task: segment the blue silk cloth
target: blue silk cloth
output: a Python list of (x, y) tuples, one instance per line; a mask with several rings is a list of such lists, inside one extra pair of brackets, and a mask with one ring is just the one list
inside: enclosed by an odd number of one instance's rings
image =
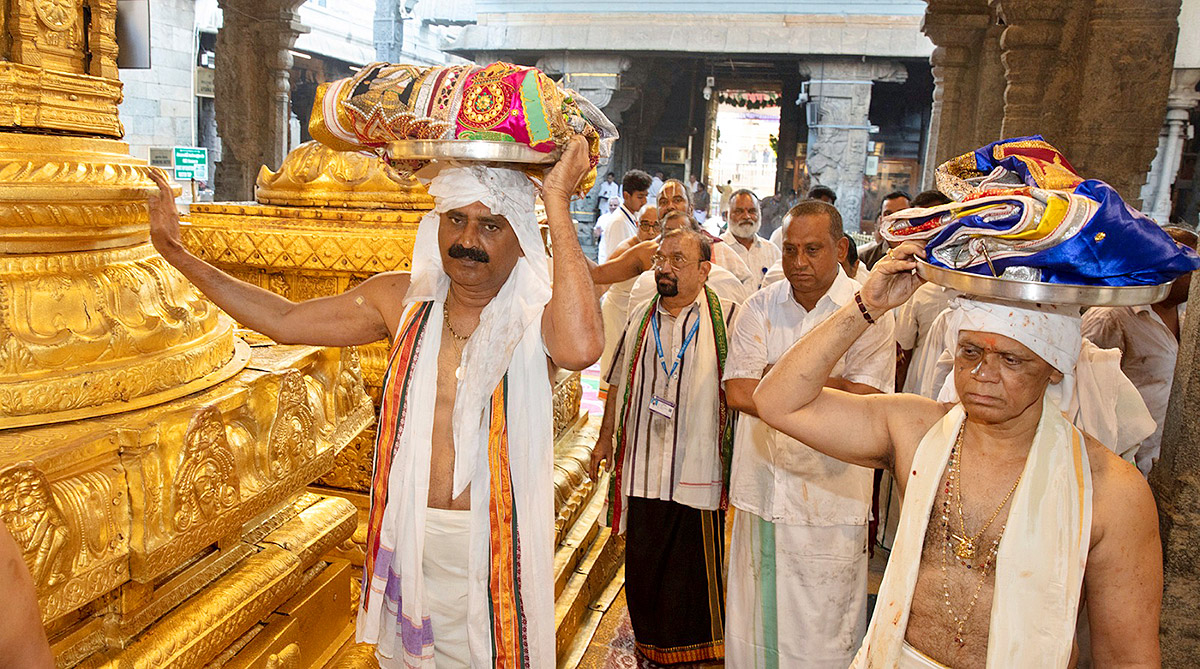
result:
[(937, 170), (938, 187), (957, 202), (926, 209), (910, 208), (885, 219), (882, 235), (890, 241), (924, 240), (930, 264), (955, 270), (991, 276), (1067, 284), (1107, 286), (1158, 285), (1200, 268), (1200, 257), (1189, 248), (1178, 246), (1154, 221), (1128, 206), (1114, 189), (1102, 181), (1080, 177), (1061, 154), (1038, 135), (996, 142), (942, 164)]

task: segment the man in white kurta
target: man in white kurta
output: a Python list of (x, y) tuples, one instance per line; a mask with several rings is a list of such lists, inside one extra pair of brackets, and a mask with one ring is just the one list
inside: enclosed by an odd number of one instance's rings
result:
[(754, 291), (763, 286), (765, 277), (771, 267), (780, 260), (782, 254), (780, 248), (758, 235), (761, 224), (761, 213), (758, 198), (746, 188), (731, 192), (728, 203), (729, 229), (720, 237), (742, 260), (750, 271), (750, 277), (746, 282), (747, 289)]
[[(730, 667), (847, 667), (865, 632), (868, 525), (874, 471), (846, 464), (811, 449), (762, 423), (744, 407), (736, 429), (730, 500), (736, 509), (730, 553), (726, 652)], [(749, 379), (756, 382), (797, 340), (844, 305), (852, 303), (860, 284), (850, 279), (831, 256), (828, 263), (812, 263), (812, 267), (834, 278), (810, 310), (801, 305), (791, 281), (776, 281), (747, 299), (730, 332), (730, 353), (723, 378), (733, 406), (731, 381)], [(853, 344), (831, 373), (849, 392), (890, 392), (894, 383), (893, 320), (886, 315)], [(804, 239), (792, 239), (805, 218), (785, 223), (785, 249), (811, 246)]]
[(895, 334), (898, 347), (904, 352), (904, 362), (898, 369), (897, 381), (903, 384), (897, 391), (911, 392), (934, 398), (936, 393), (928, 394), (921, 392), (921, 380), (930, 374), (942, 351), (940, 338), (932, 347), (928, 345), (935, 320), (948, 307), (951, 300), (959, 295), (958, 291), (928, 282), (919, 288), (908, 301), (894, 312), (896, 320)]

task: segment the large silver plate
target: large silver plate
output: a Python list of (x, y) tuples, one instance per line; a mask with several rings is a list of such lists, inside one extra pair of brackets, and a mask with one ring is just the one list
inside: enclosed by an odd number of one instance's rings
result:
[(1109, 287), (1075, 285), (1013, 280), (961, 272), (934, 266), (917, 258), (917, 273), (927, 281), (973, 295), (1018, 301), (1087, 306), (1133, 306), (1151, 304), (1161, 301), (1168, 295), (1172, 283), (1148, 286)]
[(558, 159), (560, 151), (548, 153), (539, 152), (523, 144), (512, 142), (477, 140), (402, 140), (388, 143), (387, 148), (389, 158), (393, 160), (455, 160), (479, 162), (513, 163), (543, 165), (554, 164)]

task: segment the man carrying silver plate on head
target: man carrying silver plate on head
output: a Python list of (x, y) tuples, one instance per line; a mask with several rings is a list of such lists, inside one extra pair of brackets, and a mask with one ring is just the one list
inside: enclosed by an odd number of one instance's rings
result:
[[(343, 295), (295, 303), (226, 275), (188, 253), (180, 242), (177, 212), (165, 180), (152, 207), (152, 238), (157, 249), (218, 305), (242, 323), (280, 342), (333, 346), (362, 345), (388, 336), (391, 343), (378, 430), (363, 586), (357, 624), (357, 640), (375, 643), (381, 667), (554, 666), (552, 366), (581, 370), (597, 360), (603, 346), (603, 330), (589, 266), (579, 246), (568, 206), (571, 196), (590, 186), (598, 159), (608, 151), (616, 131), (595, 108), (532, 68), (496, 63), (489, 66), (422, 67), (370, 64), (351, 78), (321, 85), (310, 126), (315, 138), (338, 150), (374, 151), (400, 172), (416, 172), (436, 204), (418, 227), (412, 271), (377, 274)], [(550, 259), (533, 211), (540, 188), (554, 254)]]
[[(1106, 183), (1079, 178), (1062, 155), (1039, 137), (1000, 141), (950, 161), (938, 169), (940, 188), (959, 201), (928, 209), (909, 209), (888, 218), (883, 236), (904, 241), (877, 265), (854, 299), (793, 346), (761, 381), (755, 394), (762, 420), (819, 451), (852, 464), (889, 469), (899, 485), (902, 507), (897, 536), (871, 622), (853, 667), (1068, 667), (1073, 660), (1079, 604), (1087, 599), (1093, 660), (1097, 666), (1158, 666), (1162, 568), (1156, 509), (1151, 491), (1136, 469), (1109, 450), (1116, 442), (1139, 441), (1155, 427), (1144, 407), (1116, 390), (1113, 358), (1094, 355), (1080, 335), (1080, 305), (1142, 300), (1146, 291), (1166, 293), (1171, 279), (1200, 267), (1196, 253), (1178, 247), (1152, 221), (1126, 207)], [(939, 401), (909, 394), (858, 396), (822, 387), (835, 363), (874, 320), (908, 300), (924, 277), (969, 292), (949, 312), (948, 380)], [(842, 423), (829, 416), (855, 416), (856, 439), (846, 440)], [(1031, 295), (1043, 301), (1012, 300)]]

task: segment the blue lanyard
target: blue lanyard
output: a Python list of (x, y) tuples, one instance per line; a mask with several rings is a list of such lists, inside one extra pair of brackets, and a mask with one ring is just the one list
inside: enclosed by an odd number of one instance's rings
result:
[(652, 325), (654, 333), (658, 360), (668, 380), (673, 377), (690, 343), (697, 332), (700, 320), (699, 317), (695, 320), (680, 349), (670, 370), (666, 368), (665, 358), (661, 343), (659, 322), (660, 316), (656, 313), (656, 317), (652, 319)]
[(638, 227), (638, 223), (634, 219), (632, 215), (625, 209), (624, 204), (618, 208), (629, 222), (636, 228)]

